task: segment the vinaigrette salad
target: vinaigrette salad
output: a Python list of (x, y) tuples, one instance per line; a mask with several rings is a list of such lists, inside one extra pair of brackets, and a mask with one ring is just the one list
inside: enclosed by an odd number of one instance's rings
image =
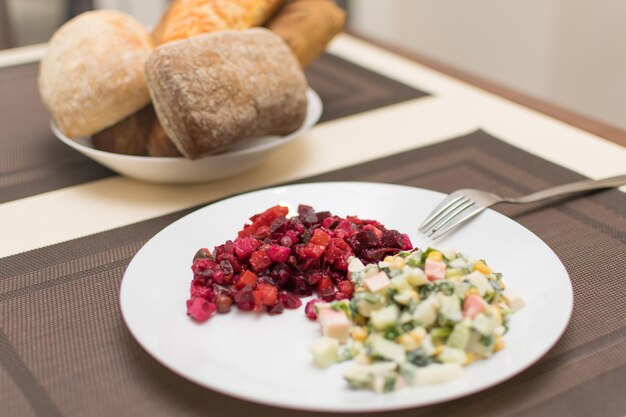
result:
[(310, 350), (315, 366), (326, 368), (337, 362), (353, 359), (356, 365), (345, 373), (344, 377), (351, 387), (369, 389), (379, 392), (389, 392), (404, 386), (417, 386), (446, 382), (463, 376), (463, 367), (475, 361), (488, 358), (505, 347), (503, 336), (508, 330), (509, 316), (524, 307), (524, 301), (505, 286), (500, 273), (492, 271), (484, 260), (473, 260), (453, 250), (440, 250), (429, 248), (423, 251), (402, 251), (379, 262), (365, 265), (357, 258), (351, 258), (348, 268), (348, 275), (355, 288), (352, 299), (329, 302), (318, 301), (313, 305), (323, 336), (311, 343)]

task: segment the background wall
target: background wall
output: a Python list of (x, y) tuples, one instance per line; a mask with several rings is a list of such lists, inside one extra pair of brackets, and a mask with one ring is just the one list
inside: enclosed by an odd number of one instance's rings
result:
[(351, 0), (351, 27), (357, 31), (417, 52), (516, 89), (626, 129), (626, 1), (620, 0), (442, 0)]

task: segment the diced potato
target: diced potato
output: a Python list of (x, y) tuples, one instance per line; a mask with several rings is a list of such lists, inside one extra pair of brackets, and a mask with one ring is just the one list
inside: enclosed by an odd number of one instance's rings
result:
[(454, 363), (458, 364), (463, 365), (467, 362), (467, 356), (464, 350), (463, 350), (448, 346), (445, 346), (439, 354), (438, 359), (443, 363)]
[(322, 368), (326, 368), (337, 362), (338, 340), (328, 337), (322, 337), (313, 341), (310, 346), (309, 349), (312, 355), (314, 364), (318, 367)]
[(400, 274), (393, 277), (390, 281), (390, 287), (395, 289), (396, 291), (401, 292), (411, 290), (411, 285), (408, 283), (407, 278), (404, 274)]
[(488, 293), (493, 292), (493, 287), (489, 283), (488, 279), (480, 272), (475, 271), (470, 274), (464, 277), (471, 285), (475, 287), (478, 293), (481, 297)]
[(463, 318), (461, 307), (461, 303), (460, 298), (453, 294), (449, 296), (442, 296), (439, 301), (440, 303), (440, 312), (443, 317), (449, 321), (454, 322), (460, 322)]
[(376, 311), (371, 312), (370, 321), (371, 325), (377, 330), (384, 330), (395, 325), (397, 323), (399, 316), (399, 310), (396, 304), (392, 304), (388, 306)]
[(437, 319), (437, 309), (438, 304), (434, 297), (431, 297), (418, 304), (413, 314), (413, 318), (420, 323), (423, 327), (428, 327), (435, 323)]
[(524, 300), (517, 294), (512, 291), (507, 289), (503, 291), (502, 295), (505, 302), (509, 307), (513, 313), (517, 312), (525, 306)]
[(359, 272), (365, 270), (365, 266), (362, 261), (358, 258), (357, 257), (353, 257), (348, 265), (348, 271), (351, 273), (355, 272)]
[(475, 317), (472, 322), (472, 327), (484, 336), (491, 336), (498, 324), (490, 317), (482, 313), (478, 313)]
[(424, 285), (429, 282), (427, 277), (425, 273), (419, 268), (410, 267), (408, 265), (403, 268), (403, 273), (405, 276), (407, 281), (411, 286), (416, 287)]
[(386, 339), (378, 334), (374, 334), (369, 337), (367, 341), (370, 347), (372, 356), (378, 356), (387, 359), (392, 360), (397, 363), (402, 363), (406, 361), (406, 355), (403, 346), (400, 345)]
[(437, 364), (433, 364), (423, 367), (417, 367), (409, 363), (401, 365), (400, 371), (403, 376), (409, 385), (415, 386), (436, 384), (445, 382), (462, 377), (463, 375), (463, 370), (462, 366), (456, 363)]

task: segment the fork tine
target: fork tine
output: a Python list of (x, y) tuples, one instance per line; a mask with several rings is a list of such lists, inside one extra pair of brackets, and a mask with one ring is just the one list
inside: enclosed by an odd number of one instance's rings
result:
[(442, 217), (434, 224), (430, 228), (426, 233), (429, 236), (431, 236), (451, 221), (455, 220), (457, 217), (462, 216), (465, 211), (471, 207), (475, 205), (475, 202), (468, 198), (459, 205)]
[(448, 224), (444, 229), (440, 228), (434, 231), (429, 237), (435, 240), (439, 238), (447, 233), (453, 229), (461, 225), (479, 214), (484, 211), (488, 207), (474, 207), (472, 211), (463, 215), (462, 217), (458, 216), (456, 220), (450, 224)]
[(419, 231), (424, 233), (430, 228), (432, 224), (438, 220), (441, 215), (461, 200), (466, 198), (462, 195), (456, 196), (449, 195), (440, 202), (431, 212), (427, 218), (418, 228)]

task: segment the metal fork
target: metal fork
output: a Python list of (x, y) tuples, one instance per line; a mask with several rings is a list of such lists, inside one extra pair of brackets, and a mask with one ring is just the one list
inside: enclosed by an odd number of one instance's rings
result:
[(585, 180), (557, 186), (517, 198), (502, 197), (493, 193), (476, 189), (461, 189), (453, 192), (439, 203), (419, 227), (418, 231), (435, 240), (476, 216), (490, 206), (500, 203), (522, 204), (535, 202), (554, 197), (598, 189), (618, 187), (626, 184), (626, 175), (612, 177), (596, 180)]

